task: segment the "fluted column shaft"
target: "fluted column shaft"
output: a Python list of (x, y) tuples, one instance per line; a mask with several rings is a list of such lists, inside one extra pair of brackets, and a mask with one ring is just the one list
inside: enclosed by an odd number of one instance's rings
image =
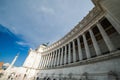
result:
[(103, 39), (105, 42), (110, 52), (111, 51), (115, 50), (115, 47), (111, 41), (109, 37), (105, 31), (100, 23), (98, 21), (97, 26), (98, 28), (103, 38)]
[(97, 56), (101, 55), (101, 52), (99, 46), (93, 33), (91, 29), (89, 29), (89, 31), (93, 44), (93, 46), (95, 50)]
[(47, 60), (47, 56), (45, 54), (45, 58), (44, 69), (46, 66)]
[(51, 63), (51, 67), (53, 67), (54, 63), (54, 55), (55, 55), (53, 51), (52, 53)]
[(58, 49), (58, 55), (57, 66), (60, 64), (60, 49)]
[(47, 60), (47, 56), (45, 54), (45, 59), (44, 68), (45, 68)]
[(51, 51), (49, 60), (48, 69), (51, 65), (52, 63), (52, 53)]
[(54, 67), (55, 66), (56, 60), (56, 54), (54, 50), (54, 61), (53, 59), (54, 63)]
[(42, 57), (41, 68), (43, 68), (44, 60), (45, 59), (43, 55)]
[(73, 45), (73, 62), (76, 62), (76, 55), (75, 44), (74, 40), (72, 41)]
[(43, 67), (41, 68), (44, 68), (46, 60), (46, 56), (44, 55)]
[(40, 70), (41, 69), (42, 61), (43, 61), (43, 57), (41, 56), (40, 62), (39, 65)]
[(85, 48), (86, 55), (88, 59), (91, 58), (89, 47), (86, 39), (85, 34), (81, 35), (83, 36), (83, 40)]
[(49, 68), (50, 60), (50, 58), (51, 56), (49, 52), (48, 57), (49, 55), (48, 59), (47, 68)]
[(56, 66), (57, 60), (57, 49), (55, 52), (55, 57), (54, 66)]
[(48, 68), (50, 60), (50, 53), (48, 53), (47, 57), (48, 55), (46, 67)]
[(64, 64), (66, 64), (66, 61), (67, 57), (66, 59), (67, 55), (66, 56), (67, 52), (67, 45), (65, 45), (64, 57)]
[(79, 37), (77, 38), (78, 50), (79, 60), (82, 60), (83, 58), (82, 52), (81, 45)]
[(61, 54), (61, 58), (60, 65), (64, 64), (63, 63), (63, 46), (62, 49)]
[(46, 58), (45, 58), (44, 69), (46, 66), (47, 60), (47, 55), (45, 55)]
[(69, 42), (69, 51), (68, 56), (69, 54), (68, 59), (68, 63), (71, 63), (71, 46)]

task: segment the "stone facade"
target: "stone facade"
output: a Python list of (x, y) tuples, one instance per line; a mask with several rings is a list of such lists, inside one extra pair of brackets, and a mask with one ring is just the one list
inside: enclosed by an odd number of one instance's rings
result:
[(24, 70), (24, 74), (22, 75), (27, 75), (23, 78), (26, 79), (47, 80), (119, 80), (120, 78), (120, 67), (119, 69), (120, 63), (120, 14), (120, 7), (119, 9), (120, 1), (118, 0), (92, 0), (92, 1), (95, 5), (95, 6), (82, 21), (81, 21), (67, 34), (61, 39), (58, 41), (49, 46), (43, 45), (42, 45), (38, 48), (35, 50), (30, 50), (28, 56), (23, 65)]

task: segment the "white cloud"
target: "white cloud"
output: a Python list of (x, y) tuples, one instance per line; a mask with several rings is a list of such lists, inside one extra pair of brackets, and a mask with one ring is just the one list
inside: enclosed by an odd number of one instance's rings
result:
[(53, 8), (42, 6), (41, 9), (42, 12), (49, 14), (55, 14), (55, 10)]
[(29, 46), (29, 44), (21, 41), (16, 41), (16, 44), (23, 46)]
[[(75, 26), (80, 19), (86, 15), (85, 13), (89, 11), (93, 6), (90, 6), (93, 4), (90, 4), (90, 0), (75, 0), (77, 1), (71, 0), (34, 0), (36, 1), (30, 0), (29, 1), (23, 0), (12, 0), (12, 2), (11, 4), (11, 0), (4, 0), (2, 1), (6, 3), (5, 5), (0, 5), (0, 23), (4, 25), (11, 30), (14, 34), (19, 35), (20, 35), (20, 39), (22, 37), (23, 42), (21, 41), (17, 41), (16, 44), (24, 46), (28, 46), (27, 45), (33, 48), (37, 47), (40, 44), (47, 42), (53, 43), (55, 41), (59, 39), (63, 36), (64, 36), (66, 32), (70, 32), (68, 31)], [(0, 2), (1, 4), (1, 0)], [(87, 4), (87, 8), (86, 6)], [(4, 6), (4, 10), (3, 8)]]
[(18, 34), (18, 32), (15, 27), (11, 27), (11, 31), (16, 34)]

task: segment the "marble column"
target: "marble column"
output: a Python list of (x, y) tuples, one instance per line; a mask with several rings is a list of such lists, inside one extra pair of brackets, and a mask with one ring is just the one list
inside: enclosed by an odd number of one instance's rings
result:
[(43, 57), (42, 68), (44, 68), (45, 58), (45, 54)]
[(50, 60), (50, 53), (48, 53), (47, 65), (45, 66), (48, 68)]
[(50, 53), (48, 53), (48, 59), (47, 68), (49, 68), (50, 60)]
[(56, 55), (55, 50), (53, 54), (54, 54), (54, 60), (53, 58), (54, 65), (52, 66), (55, 66)]
[(67, 45), (65, 45), (64, 57), (64, 64), (66, 64), (66, 63), (67, 59), (66, 61), (67, 57), (66, 59), (67, 55)]
[(47, 61), (47, 56), (45, 54), (45, 58), (44, 67), (45, 69)]
[(90, 28), (89, 31), (93, 45), (94, 48), (97, 56), (101, 55), (101, 52), (98, 44), (94, 35), (94, 34)]
[(104, 16), (108, 19), (108, 20), (113, 26), (120, 35), (120, 24), (117, 22), (116, 17), (115, 19), (112, 15), (108, 14)]
[(46, 54), (45, 57), (44, 67), (45, 69), (47, 58)]
[(89, 47), (86, 39), (85, 34), (81, 35), (83, 36), (83, 40), (85, 48), (86, 55), (88, 59), (91, 58)]
[(62, 49), (61, 54), (60, 65), (64, 64), (63, 63), (63, 47), (60, 49)]
[(77, 39), (78, 48), (79, 60), (82, 60), (83, 58), (82, 52), (81, 45), (79, 37)]
[(73, 47), (73, 62), (76, 62), (76, 54), (75, 45), (75, 41), (74, 40), (72, 41)]
[(114, 51), (116, 49), (112, 42), (111, 41), (109, 37), (105, 31), (102, 26), (99, 22), (97, 22), (97, 26), (103, 38), (103, 39), (105, 42), (109, 50), (110, 51)]
[(58, 50), (58, 55), (57, 66), (60, 64), (60, 47)]
[(41, 56), (40, 66), (40, 70), (42, 67), (42, 63), (43, 65), (42, 61), (43, 63), (43, 56)]
[(68, 63), (71, 63), (71, 46), (69, 42), (69, 51), (68, 56), (69, 54), (68, 59)]
[(42, 54), (42, 60), (41, 61), (40, 68), (42, 69), (44, 57)]
[(44, 65), (45, 69), (47, 64), (48, 55), (46, 55), (45, 66)]
[(50, 54), (48, 67), (49, 69), (52, 63), (52, 51)]
[(41, 69), (42, 61), (43, 61), (43, 57), (41, 56), (40, 62), (39, 65), (40, 70)]
[(51, 67), (53, 67), (54, 63), (54, 52), (52, 52), (51, 64)]
[(57, 49), (55, 52), (55, 57), (54, 66), (56, 66), (57, 60)]
[(48, 56), (46, 66), (48, 68), (50, 60), (50, 53), (48, 53), (47, 58)]

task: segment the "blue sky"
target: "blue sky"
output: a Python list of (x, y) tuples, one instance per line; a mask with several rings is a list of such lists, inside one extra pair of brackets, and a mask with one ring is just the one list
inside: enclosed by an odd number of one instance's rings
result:
[(15, 65), (17, 66), (21, 66), (25, 59), (28, 53), (27, 53), (30, 47), (34, 49), (38, 47), (40, 44), (50, 42), (50, 44), (60, 39), (61, 38), (68, 32), (84, 18), (93, 7), (91, 0), (0, 0), (0, 27), (3, 27), (1, 28), (0, 29), (0, 61), (9, 62), (14, 58), (18, 51), (19, 53), (20, 51), (20, 55)]
[(17, 61), (16, 62), (16, 66), (22, 65), (22, 64), (24, 61), (27, 55), (26, 53), (28, 52), (29, 46), (27, 45), (21, 46), (19, 42), (18, 44), (19, 41), (25, 41), (21, 39), (20, 36), (18, 36), (14, 35), (11, 31), (8, 31), (10, 30), (5, 27), (6, 26), (0, 25), (0, 61), (6, 62), (7, 63), (11, 63), (11, 62), (18, 53), (20, 53)]

